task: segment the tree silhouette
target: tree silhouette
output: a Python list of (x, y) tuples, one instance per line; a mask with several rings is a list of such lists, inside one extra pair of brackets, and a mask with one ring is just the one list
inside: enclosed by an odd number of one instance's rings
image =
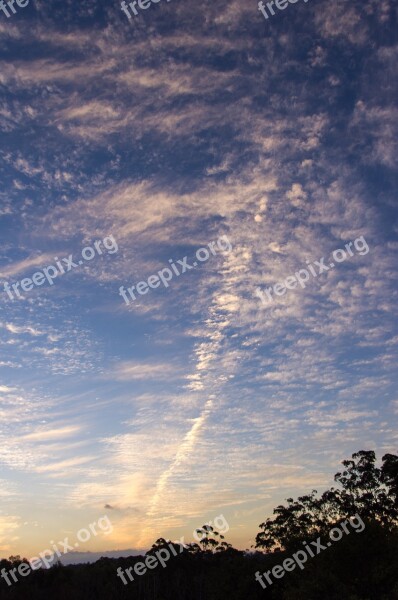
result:
[(273, 510), (275, 518), (269, 518), (260, 525), (261, 530), (256, 539), (256, 547), (275, 551), (295, 545), (302, 538), (326, 534), (332, 525), (358, 514), (363, 519), (380, 523), (390, 530), (396, 528), (398, 521), (398, 506), (397, 502), (398, 482), (398, 459), (397, 455), (387, 454), (382, 459), (382, 468), (377, 468), (375, 452), (363, 450), (353, 454), (351, 459), (342, 461), (345, 470), (336, 474), (334, 479), (342, 489), (331, 488), (318, 497), (316, 490), (295, 500), (288, 498), (287, 505), (280, 505)]
[[(245, 552), (234, 549), (212, 526), (204, 525), (196, 531), (203, 537), (200, 542), (187, 544), (183, 550), (180, 544), (160, 537), (146, 554), (151, 554), (165, 547), (171, 555), (164, 568), (159, 564), (138, 577), (134, 570), (134, 566), (145, 561), (145, 556), (122, 556), (118, 558), (103, 558), (92, 564), (68, 565), (61, 568), (58, 562), (49, 569), (40, 568), (14, 583), (9, 572), (23, 562), (19, 556), (11, 556), (9, 560), (0, 559), (0, 567), (11, 580), (12, 585), (8, 584), (6, 578), (0, 576), (0, 600), (40, 600), (54, 597), (60, 600), (130, 600), (134, 598), (145, 600), (250, 600), (389, 600), (398, 600), (398, 457), (387, 453), (378, 467), (374, 451), (360, 451), (342, 463), (344, 468), (335, 477), (336, 485), (319, 495), (315, 490), (296, 499), (289, 498), (286, 504), (275, 508), (273, 517), (264, 522), (256, 539), (257, 545), (262, 551)], [(271, 589), (263, 589), (255, 577), (256, 573), (269, 573), (302, 548), (302, 541), (309, 543), (314, 538), (329, 535), (330, 529), (358, 513), (366, 524), (365, 529), (352, 532), (306, 562), (304, 568), (285, 573), (281, 580), (274, 579)], [(118, 567), (134, 573), (134, 580), (125, 585), (117, 575)], [(170, 552), (172, 546), (176, 553)]]
[(204, 552), (220, 552), (225, 551), (229, 547), (233, 547), (224, 542), (222, 543), (211, 537), (210, 538), (210, 534), (215, 536), (219, 536), (223, 541), (225, 537), (218, 532), (214, 530), (214, 528), (209, 525), (203, 525), (202, 528), (195, 530), (198, 535), (199, 533), (203, 534), (201, 539), (199, 543), (203, 549)]

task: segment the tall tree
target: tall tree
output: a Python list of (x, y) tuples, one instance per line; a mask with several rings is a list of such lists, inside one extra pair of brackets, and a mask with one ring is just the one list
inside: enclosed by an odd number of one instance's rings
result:
[(318, 497), (316, 490), (295, 500), (288, 498), (287, 505), (280, 505), (274, 509), (274, 518), (269, 518), (260, 525), (261, 530), (256, 538), (256, 547), (270, 550), (295, 545), (299, 539), (325, 534), (335, 524), (357, 514), (366, 520), (378, 522), (389, 529), (397, 528), (398, 520), (398, 455), (386, 454), (382, 459), (381, 469), (376, 466), (376, 456), (374, 452), (362, 450), (352, 455), (351, 459), (342, 461), (345, 469), (335, 475), (335, 480), (341, 488), (331, 488)]

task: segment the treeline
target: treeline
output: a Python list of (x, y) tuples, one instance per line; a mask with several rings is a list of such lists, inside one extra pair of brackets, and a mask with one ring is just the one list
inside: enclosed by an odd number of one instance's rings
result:
[[(377, 467), (374, 451), (362, 451), (353, 455), (351, 460), (343, 461), (344, 470), (335, 475), (336, 486), (318, 496), (316, 491), (295, 500), (289, 498), (286, 505), (277, 506), (272, 517), (261, 524), (256, 540), (256, 549), (249, 553), (236, 550), (226, 543), (217, 540), (217, 532), (208, 526), (201, 544), (193, 544), (168, 560), (166, 568), (159, 566), (141, 576), (134, 575), (134, 581), (125, 586), (117, 575), (118, 567), (124, 571), (146, 557), (134, 557), (114, 559), (102, 558), (93, 564), (63, 566), (59, 564), (48, 570), (37, 570), (10, 586), (1, 578), (0, 597), (18, 600), (117, 600), (131, 599), (144, 600), (255, 600), (259, 599), (282, 600), (398, 600), (398, 456), (390, 454), (383, 456), (381, 467)], [(312, 542), (314, 557), (309, 556), (303, 565), (277, 579), (270, 574), (282, 571), (279, 566)], [(17, 558), (0, 561), (0, 569), (15, 568), (21, 561)], [(328, 545), (332, 528), (346, 531), (339, 540)], [(151, 547), (152, 554), (166, 545), (166, 540), (160, 539)], [(268, 573), (271, 584), (264, 578), (262, 586), (255, 577), (256, 573)], [(359, 529), (349, 529), (349, 522), (363, 523)], [(323, 548), (318, 554), (315, 547)]]

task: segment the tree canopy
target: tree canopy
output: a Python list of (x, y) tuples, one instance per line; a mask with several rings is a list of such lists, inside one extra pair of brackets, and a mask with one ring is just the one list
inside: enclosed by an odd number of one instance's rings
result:
[(284, 549), (296, 544), (299, 539), (325, 534), (333, 525), (357, 514), (363, 519), (380, 523), (389, 530), (397, 526), (398, 522), (398, 456), (391, 454), (383, 455), (381, 467), (376, 467), (376, 452), (363, 450), (353, 454), (351, 459), (342, 461), (345, 470), (337, 473), (334, 478), (339, 487), (332, 487), (319, 496), (317, 490), (313, 490), (310, 494), (299, 497), (295, 501), (292, 497), (287, 499), (287, 505), (278, 505), (273, 512), (275, 516), (260, 524), (260, 531), (256, 538), (256, 547), (268, 550)]

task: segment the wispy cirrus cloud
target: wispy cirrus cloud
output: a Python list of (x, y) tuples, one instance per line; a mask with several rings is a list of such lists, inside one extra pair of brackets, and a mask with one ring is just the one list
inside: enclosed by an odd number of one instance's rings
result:
[[(65, 3), (37, 7), (40, 19), (1, 26), (9, 56), (2, 63), (1, 78), (6, 94), (0, 117), (5, 148), (1, 154), (3, 235), (1, 246), (1, 277), (16, 277), (54, 260), (56, 246), (68, 254), (111, 231), (119, 243), (119, 253), (110, 260), (92, 262), (80, 275), (34, 292), (22, 302), (3, 301), (0, 369), (4, 377), (0, 418), (5, 427), (1, 456), (8, 473), (24, 472), (36, 494), (48, 489), (46, 509), (71, 511), (119, 507), (114, 546), (145, 545), (171, 529), (198, 522), (209, 510), (229, 509), (248, 537), (284, 495), (305, 492), (311, 487), (326, 485), (340, 460), (363, 445), (383, 448), (396, 444), (395, 422), (396, 306), (395, 256), (397, 227), (392, 214), (395, 161), (393, 85), (398, 47), (383, 30), (392, 26), (393, 4), (391, 0), (301, 6), (266, 29), (257, 9), (233, 0), (199, 4), (189, 1), (155, 12), (132, 28), (121, 19), (119, 7)], [(117, 290), (120, 284), (133, 284), (227, 232), (234, 249), (227, 257), (214, 258), (158, 293), (141, 297), (135, 306), (124, 307)], [(271, 285), (363, 234), (370, 245), (370, 254), (345, 263), (264, 308), (254, 294), (256, 287)], [(81, 18), (93, 20), (93, 27), (79, 27)]]

